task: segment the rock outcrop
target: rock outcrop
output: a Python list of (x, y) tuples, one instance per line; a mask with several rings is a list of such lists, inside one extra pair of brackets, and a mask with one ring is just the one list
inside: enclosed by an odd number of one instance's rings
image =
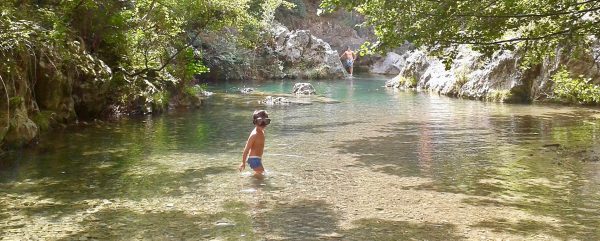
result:
[(377, 61), (370, 67), (370, 71), (371, 73), (380, 74), (384, 74), (395, 75), (399, 74), (402, 66), (401, 65), (403, 62), (403, 56), (393, 52), (389, 52), (386, 56), (378, 61)]
[(312, 84), (308, 83), (296, 83), (293, 87), (292, 93), (298, 95), (312, 95), (316, 94), (316, 91)]
[(419, 90), (425, 90), (441, 94), (465, 98), (515, 102), (527, 102), (545, 99), (552, 90), (551, 76), (563, 66), (568, 70), (576, 75), (584, 75), (592, 78), (597, 84), (600, 80), (600, 71), (593, 57), (599, 54), (592, 52), (572, 59), (572, 52), (565, 48), (558, 49), (554, 57), (545, 59), (542, 63), (527, 69), (521, 68), (522, 56), (518, 50), (497, 52), (489, 59), (472, 50), (467, 46), (461, 46), (457, 57), (448, 70), (438, 58), (429, 57), (426, 52), (419, 50), (410, 50), (398, 56), (393, 55), (393, 66), (399, 70), (399, 74), (385, 84), (389, 87), (413, 87)]
[[(201, 34), (202, 41), (193, 44), (195, 48), (202, 49), (204, 61), (212, 71), (203, 77), (211, 79), (227, 79), (231, 80), (250, 79), (271, 79), (294, 78), (317, 79), (332, 79), (345, 77), (346, 72), (342, 65), (337, 51), (333, 50), (328, 43), (316, 37), (306, 30), (298, 30), (290, 31), (284, 26), (280, 24), (275, 24), (266, 36), (270, 36), (261, 47), (255, 50), (244, 50), (232, 44), (230, 40), (225, 39), (221, 36), (214, 34)], [(254, 51), (251, 55), (247, 53)]]
[[(318, 38), (323, 40), (329, 44), (333, 50), (342, 53), (346, 47), (350, 47), (356, 50), (365, 42), (375, 40), (374, 32), (371, 26), (362, 24), (365, 20), (361, 15), (353, 11), (349, 12), (344, 10), (340, 10), (329, 13), (323, 12), (319, 5), (321, 1), (309, 0), (292, 0), (296, 5), (294, 9), (279, 8), (275, 19), (290, 29), (301, 29), (310, 31), (310, 33)], [(371, 63), (381, 57), (378, 56), (359, 56), (353, 67), (367, 70)]]
[(306, 78), (313, 79), (340, 78), (345, 76), (345, 72), (338, 55), (337, 51), (332, 50), (329, 44), (322, 40), (310, 34), (310, 31), (302, 30), (290, 31), (282, 25), (278, 25), (273, 28), (274, 44), (271, 50), (283, 66), (282, 70), (287, 78)]
[(58, 50), (51, 48), (45, 49), (45, 58), (40, 58), (34, 61), (31, 55), (18, 55), (12, 57), (21, 61), (22, 65), (15, 65), (15, 74), (9, 77), (12, 81), (6, 81), (6, 85), (2, 85), (0, 92), (14, 93), (14, 97), (5, 102), (0, 102), (0, 144), (11, 146), (22, 146), (32, 142), (39, 134), (40, 130), (48, 129), (55, 126), (61, 126), (74, 121), (78, 118), (82, 118), (98, 115), (103, 108), (106, 101), (105, 96), (112, 72), (103, 61), (87, 53), (77, 44), (74, 42), (64, 47), (64, 51), (70, 51), (70, 58), (66, 60), (61, 59)]

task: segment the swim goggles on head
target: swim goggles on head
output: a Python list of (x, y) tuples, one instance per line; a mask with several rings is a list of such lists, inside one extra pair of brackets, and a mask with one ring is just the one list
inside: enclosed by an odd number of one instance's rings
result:
[(258, 118), (254, 120), (255, 125), (256, 124), (263, 125), (269, 125), (271, 121), (271, 119), (269, 118)]

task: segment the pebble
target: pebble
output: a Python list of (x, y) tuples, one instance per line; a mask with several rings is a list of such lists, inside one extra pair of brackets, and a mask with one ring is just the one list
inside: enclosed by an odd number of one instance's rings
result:
[(234, 226), (236, 225), (230, 220), (226, 219), (222, 219), (218, 220), (215, 224), (215, 226), (221, 227)]
[(341, 234), (334, 232), (333, 233), (321, 235), (320, 236), (324, 238), (341, 238), (345, 237)]
[(253, 193), (257, 191), (256, 189), (251, 188), (247, 189), (241, 190), (242, 193)]

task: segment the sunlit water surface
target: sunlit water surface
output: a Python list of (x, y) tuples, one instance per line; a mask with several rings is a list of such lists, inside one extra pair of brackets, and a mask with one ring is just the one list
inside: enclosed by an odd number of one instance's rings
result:
[[(266, 106), (259, 103), (261, 94), (240, 95), (237, 88), (251, 87), (267, 95), (287, 94), (292, 90), (293, 81), (229, 83), (214, 84), (209, 87), (217, 94), (206, 100), (200, 109), (111, 123), (95, 123), (44, 135), (38, 147), (9, 153), (0, 165), (0, 238), (98, 239), (228, 239), (232, 240), (340, 238), (344, 240), (387, 239), (391, 240), (424, 239), (428, 240), (521, 238), (526, 239), (565, 239), (600, 240), (600, 165), (597, 157), (600, 152), (600, 123), (597, 112), (591, 109), (554, 106), (499, 104), (449, 98), (437, 95), (387, 89), (383, 87), (384, 77), (364, 76), (340, 81), (312, 81), (319, 96), (306, 98), (312, 104), (294, 104), (283, 106)], [(267, 174), (264, 180), (253, 179), (248, 171), (237, 172), (243, 146), (252, 126), (251, 114), (256, 109), (267, 109), (273, 122), (267, 129), (267, 142), (264, 159)], [(337, 102), (322, 101), (326, 98)]]

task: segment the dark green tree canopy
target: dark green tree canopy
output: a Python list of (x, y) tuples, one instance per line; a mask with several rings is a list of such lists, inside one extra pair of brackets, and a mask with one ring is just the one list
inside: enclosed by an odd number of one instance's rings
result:
[(324, 0), (321, 5), (326, 11), (341, 8), (357, 11), (367, 17), (367, 23), (374, 26), (379, 41), (373, 44), (366, 43), (367, 50), (384, 50), (396, 47), (407, 41), (419, 47), (426, 46), (435, 54), (453, 58), (452, 51), (441, 51), (455, 48), (461, 44), (472, 44), (474, 49), (489, 55), (500, 49), (512, 49), (519, 47), (526, 49), (530, 57), (541, 57), (554, 50), (557, 45), (585, 46), (596, 39), (600, 33), (600, 0), (595, 0)]

